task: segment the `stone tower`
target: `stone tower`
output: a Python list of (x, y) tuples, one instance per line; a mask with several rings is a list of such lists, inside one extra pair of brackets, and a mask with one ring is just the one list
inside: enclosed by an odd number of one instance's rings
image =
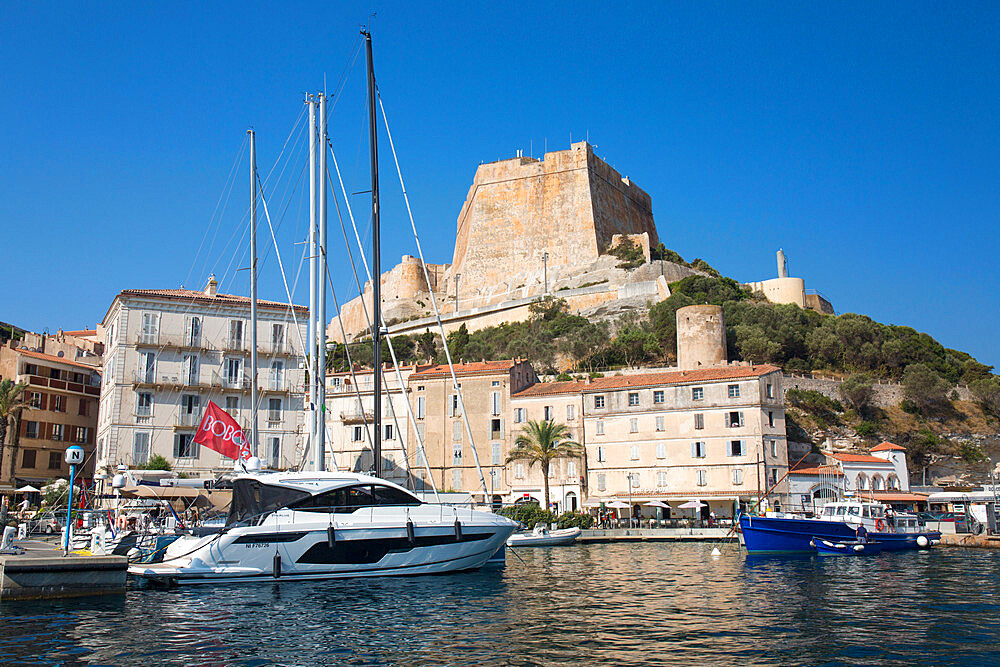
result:
[(687, 370), (727, 365), (727, 344), (723, 310), (720, 306), (708, 305), (691, 305), (676, 310), (677, 346), (678, 369)]
[(547, 254), (549, 274), (562, 268), (589, 264), (609, 248), (615, 234), (647, 234), (650, 248), (658, 243), (649, 195), (594, 154), (593, 146), (579, 141), (568, 150), (546, 153), (543, 160), (521, 157), (480, 165), (457, 220), (457, 234), (452, 266), (448, 274), (449, 289), (454, 275), (461, 274), (461, 291), (471, 295), (493, 293), (505, 286), (512, 288), (537, 281), (543, 270), (543, 256)]

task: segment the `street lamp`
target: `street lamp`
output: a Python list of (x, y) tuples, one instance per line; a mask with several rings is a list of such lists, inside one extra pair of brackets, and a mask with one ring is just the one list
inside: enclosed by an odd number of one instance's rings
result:
[(493, 497), (495, 494), (495, 479), (497, 474), (497, 470), (495, 468), (491, 468), (489, 473), (491, 478), (490, 493), (491, 495), (490, 502), (491, 508), (493, 504)]
[(544, 287), (544, 294), (548, 294), (547, 266), (547, 262), (549, 255), (546, 251), (542, 256), (543, 265)]
[(629, 499), (630, 521), (630, 527), (633, 527), (634, 522), (633, 519), (634, 509), (633, 511), (632, 494), (631, 490), (632, 486), (632, 482), (634, 474), (630, 472), (626, 474)]

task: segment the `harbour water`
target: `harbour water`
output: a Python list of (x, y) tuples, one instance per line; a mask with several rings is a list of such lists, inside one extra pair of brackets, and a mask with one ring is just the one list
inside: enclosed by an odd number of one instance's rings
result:
[(124, 597), (0, 604), (0, 653), (5, 664), (411, 665), (660, 664), (996, 664), (1000, 659), (1000, 557), (996, 551), (952, 549), (887, 554), (874, 558), (748, 557), (731, 547), (718, 558), (710, 557), (711, 544), (660, 544), (626, 543), (520, 550), (505, 569), (449, 576), (179, 588), (166, 591), (133, 587)]

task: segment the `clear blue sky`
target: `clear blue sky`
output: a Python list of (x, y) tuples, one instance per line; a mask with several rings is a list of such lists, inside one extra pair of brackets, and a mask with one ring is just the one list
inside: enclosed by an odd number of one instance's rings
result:
[[(1000, 367), (998, 270), (1000, 155), (999, 7), (995, 4), (719, 4), (377, 3), (362, 9), (358, 3), (106, 3), (20, 2), (0, 8), (0, 221), (0, 261), (6, 277), (0, 319), (34, 330), (93, 326), (121, 288), (200, 287), (211, 270), (224, 277), (223, 290), (247, 293), (246, 271), (235, 275), (234, 246), (248, 191), (244, 157), (224, 215), (212, 217), (249, 125), (257, 128), (260, 168), (267, 173), (302, 109), (302, 93), (337, 83), (357, 43), (358, 28), (373, 8), (376, 69), (428, 260), (450, 262), (456, 218), (478, 162), (563, 147), (588, 135), (600, 155), (650, 193), (661, 240), (687, 258), (703, 257), (725, 274), (746, 282), (775, 275), (774, 251), (785, 248), (791, 272), (825, 294), (840, 312), (862, 312), (882, 322), (909, 325)], [(363, 59), (350, 73), (331, 120), (332, 135), (350, 192), (368, 189)], [(275, 219), (286, 209), (277, 237), (286, 266), (294, 278), (306, 228), (301, 184), (293, 189), (304, 159), (295, 153), (269, 202)], [(384, 145), (385, 264), (414, 251), (387, 149)], [(262, 271), (262, 297), (284, 299), (272, 252)], [(353, 297), (342, 266), (336, 266), (339, 297)], [(295, 301), (308, 300), (301, 280)], [(365, 197), (352, 197), (361, 212)]]

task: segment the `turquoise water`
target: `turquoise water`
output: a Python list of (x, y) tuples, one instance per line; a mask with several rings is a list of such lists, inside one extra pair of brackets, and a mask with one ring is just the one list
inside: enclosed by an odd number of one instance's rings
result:
[(181, 588), (167, 591), (134, 587), (125, 597), (0, 605), (0, 659), (5, 664), (407, 665), (696, 664), (996, 664), (1000, 659), (1000, 552), (951, 549), (881, 555), (873, 558), (747, 557), (731, 549), (718, 559), (709, 555), (711, 544), (647, 544), (636, 543), (518, 550), (524, 562), (509, 556), (506, 569), (448, 576)]

